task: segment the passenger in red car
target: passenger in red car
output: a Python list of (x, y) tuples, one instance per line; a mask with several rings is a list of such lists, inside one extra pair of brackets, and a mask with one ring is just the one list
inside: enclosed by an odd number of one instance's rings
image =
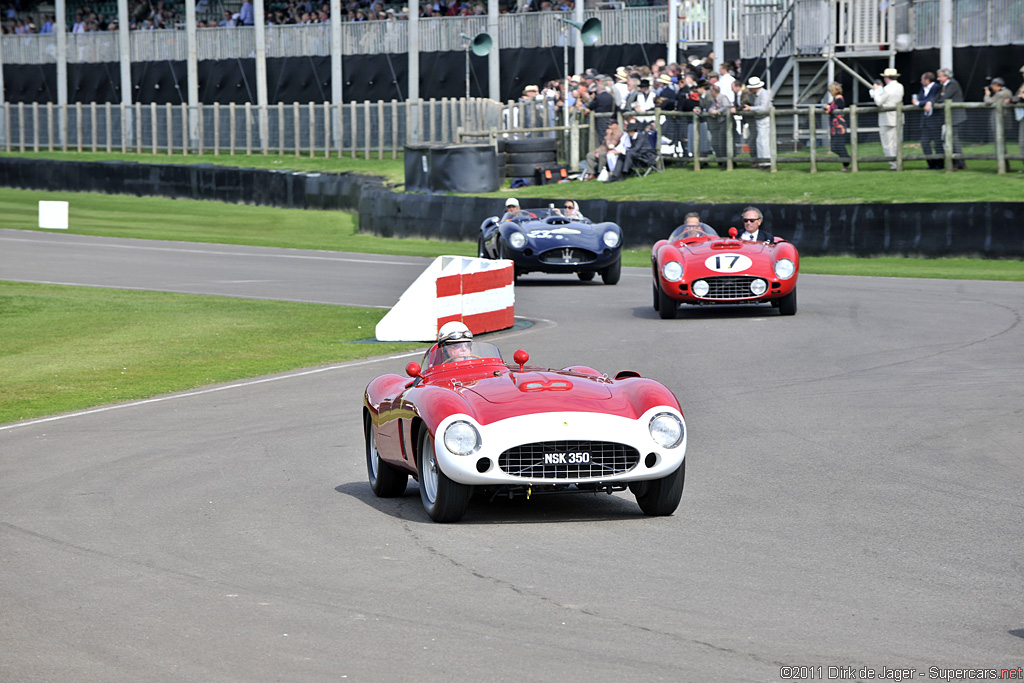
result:
[(763, 216), (760, 210), (755, 207), (749, 206), (742, 213), (742, 219), (744, 228), (744, 232), (740, 233), (740, 238), (745, 241), (768, 242), (774, 242), (774, 237), (766, 230), (762, 229)]

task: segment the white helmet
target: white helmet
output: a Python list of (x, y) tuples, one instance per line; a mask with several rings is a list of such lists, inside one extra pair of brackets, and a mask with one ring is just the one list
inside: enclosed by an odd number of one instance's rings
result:
[(452, 321), (444, 324), (439, 330), (437, 341), (439, 345), (451, 342), (472, 340), (473, 334), (464, 323), (457, 321)]

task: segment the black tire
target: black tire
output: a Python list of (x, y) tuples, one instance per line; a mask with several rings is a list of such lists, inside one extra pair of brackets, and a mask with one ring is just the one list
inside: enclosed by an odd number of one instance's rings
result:
[(657, 308), (659, 314), (662, 319), (675, 319), (677, 314), (678, 306), (678, 302), (667, 296), (660, 286), (656, 284), (659, 302)]
[(527, 164), (518, 164), (510, 162), (506, 164), (506, 170), (505, 175), (508, 177), (521, 177), (530, 179), (532, 181), (535, 177), (535, 172), (538, 167), (544, 165), (535, 163)]
[(796, 287), (787, 295), (779, 299), (779, 314), (782, 316), (789, 316), (794, 315), (797, 311), (797, 292)]
[(557, 156), (554, 151), (536, 152), (509, 153), (506, 164), (523, 164), (538, 165), (557, 164)]
[[(499, 235), (499, 244), (498, 248), (499, 254), (499, 259), (513, 260), (507, 253), (506, 248)], [(520, 273), (518, 268), (514, 266), (513, 271), (514, 281), (519, 277)]]
[(582, 271), (577, 273), (579, 280), (586, 282), (592, 281), (595, 277), (596, 273), (593, 271)]
[(617, 284), (621, 276), (621, 255), (614, 263), (603, 270), (601, 272), (602, 281), (607, 285), (613, 285)]
[(630, 485), (630, 489), (634, 494), (641, 510), (648, 516), (667, 516), (673, 514), (678, 507), (684, 487), (685, 473), (685, 459), (676, 471), (659, 479)]
[(433, 442), (428, 430), (424, 428), (421, 432), (417, 454), (417, 463), (419, 474), (419, 489), (422, 502), (427, 513), (433, 521), (441, 523), (457, 522), (462, 518), (467, 510), (473, 487), (455, 482), (448, 478), (436, 463)]
[(652, 283), (653, 299), (653, 307), (655, 311), (659, 311), (660, 297), (660, 289), (656, 281)]
[(486, 253), (482, 236), (478, 240), (478, 251), (477, 258), (489, 258)]
[(557, 151), (557, 139), (548, 137), (534, 137), (514, 140), (507, 140), (505, 149), (510, 154), (533, 152), (548, 152)]
[(364, 429), (366, 460), (369, 483), (376, 496), (384, 498), (401, 496), (406, 490), (408, 479), (408, 474), (397, 469), (381, 460), (377, 448), (370, 418), (368, 415), (364, 421)]

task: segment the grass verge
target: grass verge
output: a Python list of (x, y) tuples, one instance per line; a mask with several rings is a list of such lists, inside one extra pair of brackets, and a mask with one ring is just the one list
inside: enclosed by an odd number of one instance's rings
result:
[[(1024, 281), (1024, 261), (965, 258), (937, 258), (933, 259), (892, 257), (861, 258), (850, 256), (800, 257), (800, 273), (857, 276), (982, 280)], [(623, 265), (650, 268), (651, 250), (629, 250), (623, 253)]]
[[(890, 172), (886, 163), (863, 163), (859, 173), (840, 173), (841, 164), (823, 150), (817, 173), (812, 174), (807, 162), (781, 163), (776, 173), (750, 168), (745, 160), (732, 172), (707, 167), (696, 173), (691, 166), (670, 162), (664, 173), (651, 174), (644, 178), (629, 178), (620, 183), (574, 182), (517, 189), (514, 193), (521, 198), (540, 198), (605, 199), (615, 201), (678, 201), (698, 203), (786, 203), (811, 204), (969, 202), (1024, 202), (1024, 183), (1018, 173), (997, 174), (995, 160), (970, 160), (966, 171), (951, 173), (928, 170), (924, 161), (906, 162), (904, 172)], [(236, 167), (315, 172), (349, 172), (381, 176), (395, 186), (404, 185), (404, 159), (354, 158), (299, 157), (292, 155), (183, 155), (85, 152), (4, 153), (0, 156), (86, 161), (123, 161), (144, 163), (213, 164)], [(511, 191), (506, 187), (484, 196), (507, 197)], [(860, 151), (865, 155), (882, 153), (868, 145)]]
[[(70, 234), (213, 243), (433, 257), (444, 254), (476, 256), (475, 242), (451, 242), (416, 239), (392, 239), (357, 233), (356, 216), (347, 212), (282, 209), (197, 201), (78, 193), (61, 193), (0, 189), (0, 227), (38, 230), (38, 200), (65, 199), (69, 201)], [(1024, 261), (1015, 260), (895, 258), (805, 257), (800, 260), (803, 273), (965, 279), (1024, 280)], [(623, 252), (623, 266), (649, 267), (650, 249), (633, 249)]]
[[(69, 234), (226, 244), (420, 256), (430, 256), (446, 253), (475, 255), (475, 245), (414, 239), (403, 240), (382, 238), (357, 232), (357, 217), (352, 213), (336, 211), (313, 211), (228, 204), (219, 202), (79, 193), (0, 189), (0, 228), (38, 230), (38, 200), (65, 200), (69, 202)], [(449, 251), (452, 245), (460, 251)]]
[(418, 344), (401, 343), (368, 345), (347, 343), (374, 337), (374, 326), (384, 314), (384, 310), (189, 295), (0, 282), (0, 424), (100, 405), (139, 399), (200, 386), (418, 348)]

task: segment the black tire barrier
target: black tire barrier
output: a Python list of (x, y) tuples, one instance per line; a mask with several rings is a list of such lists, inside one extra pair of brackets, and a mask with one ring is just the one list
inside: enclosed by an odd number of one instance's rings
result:
[[(381, 178), (350, 174), (304, 173), (223, 167), (209, 164), (143, 164), (131, 162), (68, 162), (0, 156), (0, 186), (29, 190), (85, 192), (207, 200), (281, 207), (359, 211), (359, 232), (384, 236), (477, 241), (481, 220), (503, 212), (504, 198), (394, 193)], [(848, 254), (859, 255), (981, 256), (989, 258), (1024, 258), (1024, 235), (1017, 227), (1021, 204), (1013, 202), (973, 203), (796, 205), (757, 204), (765, 216), (765, 229), (794, 243), (804, 256)], [(689, 211), (699, 211), (703, 220), (724, 235), (730, 227), (741, 228), (740, 215), (746, 204), (702, 204), (667, 202), (615, 202), (599, 199), (579, 201), (582, 212), (596, 223), (610, 221), (622, 226), (624, 247), (644, 248), (669, 235)], [(521, 199), (522, 208), (546, 207), (552, 199)], [(566, 198), (572, 198), (571, 188), (566, 186)]]
[(507, 154), (507, 163), (512, 164), (539, 164), (537, 165), (557, 163), (557, 153), (553, 151), (546, 151), (544, 152), (517, 152)]
[(557, 150), (557, 141), (555, 138), (543, 137), (536, 137), (532, 138), (512, 139), (506, 141), (506, 151), (511, 154), (515, 153), (538, 152), (548, 152)]
[(546, 166), (546, 164), (537, 163), (521, 164), (507, 163), (505, 173), (506, 177), (522, 177), (533, 178), (538, 167)]
[(496, 191), (501, 185), (503, 176), (499, 174), (499, 164), (493, 146), (464, 144), (460, 145), (433, 144), (429, 145), (405, 145), (405, 191), (480, 193)]
[(0, 186), (29, 190), (86, 192), (218, 201), (287, 208), (312, 208), (332, 210), (357, 210), (363, 187), (384, 188), (384, 178), (349, 174), (306, 173), (225, 167), (211, 164), (144, 164), (129, 162), (82, 162), (0, 157)]

